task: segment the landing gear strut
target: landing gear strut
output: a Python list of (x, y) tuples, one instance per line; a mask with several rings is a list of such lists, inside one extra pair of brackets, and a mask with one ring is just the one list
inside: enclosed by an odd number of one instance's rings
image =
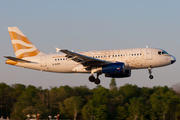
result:
[(93, 74), (89, 77), (89, 81), (92, 82), (93, 82), (98, 85), (99, 83), (100, 85), (100, 82), (99, 75), (103, 73), (97, 73), (97, 78), (95, 80), (95, 76), (94, 78)]
[(152, 79), (154, 78), (152, 74), (151, 76), (152, 72), (152, 68), (151, 65), (148, 69), (149, 73), (149, 78)]

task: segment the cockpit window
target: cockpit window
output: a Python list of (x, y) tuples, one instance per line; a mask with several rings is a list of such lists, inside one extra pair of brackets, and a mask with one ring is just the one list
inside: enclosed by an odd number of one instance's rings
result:
[(159, 55), (164, 54), (169, 54), (165, 51), (158, 51), (158, 53)]
[(157, 53), (160, 55), (163, 53), (160, 51)]
[(169, 54), (165, 51), (162, 51), (162, 54)]

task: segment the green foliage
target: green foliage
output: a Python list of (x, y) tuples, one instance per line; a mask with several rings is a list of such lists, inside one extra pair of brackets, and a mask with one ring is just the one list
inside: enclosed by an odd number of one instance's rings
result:
[(116, 110), (116, 120), (125, 120), (128, 116), (129, 113), (128, 112), (124, 106), (118, 106)]
[(82, 105), (82, 100), (80, 96), (76, 97), (77, 96), (72, 96), (72, 97), (65, 99), (64, 102), (65, 108), (70, 116), (72, 117), (75, 116), (76, 117), (79, 112), (80, 114), (80, 112)]
[(99, 86), (93, 90), (93, 100), (95, 104), (95, 106), (102, 105), (103, 104), (107, 104), (108, 103), (109, 91), (109, 90), (101, 86)]
[(108, 112), (107, 107), (106, 105), (99, 105), (99, 106), (95, 108), (95, 116), (96, 120), (107, 120), (108, 116)]
[[(159, 86), (151, 88), (146, 87), (140, 88), (138, 86), (134, 85), (127, 84), (119, 88), (107, 89), (99, 85), (95, 88), (91, 90), (86, 86), (72, 87), (69, 86), (51, 87), (51, 89), (44, 89), (44, 90), (40, 87), (36, 87), (31, 85), (27, 86), (20, 84), (14, 84), (11, 86), (7, 85), (4, 83), (0, 83), (0, 116), (10, 116), (11, 119), (22, 120), (26, 119), (27, 114), (40, 114), (40, 119), (48, 119), (48, 115), (54, 116), (60, 113), (60, 119), (68, 119), (89, 120), (93, 119), (100, 120), (107, 120), (111, 119), (116, 120), (150, 120), (148, 119), (157, 120), (176, 120), (180, 119), (180, 103), (179, 90), (178, 94), (170, 88), (166, 86), (162, 87)], [(115, 85), (112, 79), (112, 84), (109, 86), (115, 86)]]
[(83, 119), (86, 120), (90, 120), (91, 118), (91, 112), (89, 112), (93, 110), (91, 110), (91, 106), (87, 104), (85, 106), (84, 104), (82, 111)]
[(8, 116), (8, 113), (9, 115), (11, 111), (9, 111), (11, 110), (7, 108), (11, 108), (12, 107), (14, 102), (16, 102), (14, 101), (16, 100), (11, 98), (13, 89), (9, 86), (4, 83), (1, 83), (0, 86), (0, 116), (4, 115), (7, 116)]
[(115, 89), (116, 89), (116, 82), (114, 78), (112, 78), (111, 81), (110, 86), (110, 90)]
[(96, 108), (94, 101), (93, 100), (89, 100), (87, 104), (85, 104), (82, 110), (83, 119), (88, 120), (90, 120), (91, 117), (95, 115), (95, 106)]
[(138, 98), (132, 97), (134, 98), (130, 99), (130, 103), (128, 107), (128, 110), (130, 114), (130, 116), (133, 116), (134, 118), (134, 120), (138, 119), (140, 116), (142, 119), (145, 115), (146, 106), (144, 98), (140, 97)]
[(29, 85), (22, 93), (19, 97), (17, 102), (16, 103), (14, 107), (14, 109), (10, 116), (11, 118), (21, 120), (26, 119), (27, 112), (31, 112), (28, 114), (30, 114), (36, 111), (36, 113), (34, 114), (41, 113), (40, 109), (39, 111), (37, 105), (40, 104), (41, 104), (38, 99), (38, 97), (37, 93), (39, 90), (35, 87), (31, 85)]
[(135, 85), (125, 84), (125, 85), (119, 88), (119, 94), (122, 94), (126, 99), (126, 101), (134, 97), (138, 97), (140, 94), (140, 88)]

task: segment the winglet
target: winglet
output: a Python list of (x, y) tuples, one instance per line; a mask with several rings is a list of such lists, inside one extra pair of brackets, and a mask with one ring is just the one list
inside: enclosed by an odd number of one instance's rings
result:
[(55, 48), (57, 53), (61, 50), (62, 49), (60, 49), (56, 47)]

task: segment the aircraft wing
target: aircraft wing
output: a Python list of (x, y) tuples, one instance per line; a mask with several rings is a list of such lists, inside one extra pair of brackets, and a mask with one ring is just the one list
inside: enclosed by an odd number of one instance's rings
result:
[(64, 49), (57, 49), (60, 51), (64, 53), (65, 53), (67, 58), (83, 65), (83, 66), (87, 66), (94, 67), (92, 66), (96, 67), (101, 66), (105, 64), (110, 63), (109, 61), (102, 60), (94, 58), (84, 55), (74, 52)]

